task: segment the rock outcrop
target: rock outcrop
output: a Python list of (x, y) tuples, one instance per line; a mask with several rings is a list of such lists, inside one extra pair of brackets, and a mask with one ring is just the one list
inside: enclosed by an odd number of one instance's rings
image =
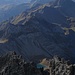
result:
[(65, 61), (62, 57), (62, 59), (58, 57), (54, 57), (54, 59), (51, 59), (50, 62), (50, 67), (49, 65), (50, 69), (50, 75), (74, 75), (75, 73), (75, 66), (69, 63), (71, 62), (67, 61)]
[(72, 63), (68, 60), (67, 61), (63, 58), (57, 57), (59, 56), (55, 56), (51, 59), (44, 59), (40, 64), (44, 65), (44, 67), (45, 65), (44, 70), (49, 72), (50, 74), (51, 75), (75, 75), (75, 65), (74, 64), (70, 64)]
[(33, 62), (27, 62), (21, 57), (23, 56), (18, 55), (14, 52), (10, 52), (5, 55), (0, 57), (0, 75), (74, 75), (75, 73), (75, 66), (69, 63), (71, 62), (67, 61), (66, 61), (62, 58), (60, 58), (56, 56), (52, 59), (49, 60), (49, 65), (47, 65), (48, 67), (48, 69), (44, 69), (43, 67), (41, 68), (37, 68), (37, 66), (38, 62), (37, 64)]
[(11, 52), (9, 53), (4, 56), (0, 57), (0, 75), (42, 75), (41, 71), (38, 69), (37, 68), (35, 63), (33, 62), (28, 63), (23, 60), (25, 59), (22, 59), (22, 56), (15, 55), (17, 54), (15, 52)]

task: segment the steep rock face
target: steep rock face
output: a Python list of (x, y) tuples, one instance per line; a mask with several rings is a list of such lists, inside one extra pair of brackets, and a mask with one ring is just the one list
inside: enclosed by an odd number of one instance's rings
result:
[[(30, 60), (34, 58), (35, 57), (36, 57), (40, 56), (41, 57), (39, 58), (44, 57), (50, 56), (53, 57), (51, 56), (56, 54), (59, 55), (63, 56), (61, 55), (65, 56), (64, 51), (57, 45), (54, 40), (55, 40), (54, 36), (55, 38), (54, 32), (58, 31), (57, 32), (57, 33), (60, 32), (60, 27), (59, 30), (55, 30), (56, 28), (57, 27), (59, 26), (51, 24), (49, 25), (51, 25), (49, 29), (48, 28), (47, 26), (44, 27), (44, 23), (39, 22), (41, 23), (39, 24), (35, 24), (36, 22), (34, 24), (33, 19), (30, 23), (30, 21), (26, 24), (22, 26), (23, 25), (19, 26), (21, 25), (16, 26), (9, 24), (9, 25), (7, 28), (8, 23), (6, 26), (2, 31), (5, 30), (3, 33), (2, 37), (0, 38), (4, 40), (5, 39), (9, 40), (8, 41), (4, 43), (2, 43), (0, 44), (1, 52), (2, 53), (6, 52), (10, 50), (12, 50), (16, 51), (21, 54), (26, 58)], [(64, 35), (64, 31), (62, 29), (61, 34)], [(56, 27), (53, 30), (51, 26)], [(46, 24), (47, 25), (49, 26), (47, 22)], [(32, 49), (33, 51), (30, 50)], [(49, 34), (50, 33), (52, 34)], [(62, 53), (61, 51), (62, 50)], [(60, 52), (60, 55), (59, 53)]]
[[(52, 56), (57, 55), (61, 57), (63, 57), (67, 59), (69, 59), (73, 62), (75, 62), (74, 60), (75, 56), (74, 51), (75, 53), (75, 48), (74, 43), (75, 45), (74, 38), (73, 39), (72, 35), (75, 35), (75, 33), (71, 28), (70, 30), (70, 21), (66, 20), (69, 19), (64, 15), (56, 8), (52, 6), (48, 5), (44, 5), (42, 6), (37, 9), (32, 10), (28, 12), (25, 12), (21, 14), (17, 17), (16, 18), (11, 20), (12, 21), (7, 21), (3, 23), (1, 23), (0, 28), (0, 54), (6, 53), (8, 51), (15, 51), (20, 54), (23, 55), (24, 58), (28, 60), (32, 60), (36, 59), (34, 60), (40, 59), (46, 57), (51, 57), (52, 59)], [(69, 34), (65, 35), (65, 29), (63, 28), (67, 27), (69, 31)], [(71, 33), (70, 31), (71, 30)]]
[[(70, 60), (70, 56), (67, 55), (71, 55), (65, 50), (65, 48), (67, 49), (65, 45), (67, 44), (67, 38), (64, 34), (64, 30), (61, 29), (60, 26), (53, 24), (51, 24), (45, 21), (34, 18), (31, 18), (30, 20), (23, 25), (12, 25), (11, 23), (7, 24), (0, 28), (2, 29), (1, 32), (3, 32), (3, 36), (2, 34), (0, 42), (1, 41), (2, 41), (6, 39), (9, 41), (4, 41), (6, 42), (0, 44), (0, 50), (2, 51), (0, 51), (2, 54), (8, 51), (13, 50), (22, 55), (28, 60), (32, 60), (36, 58), (37, 59), (47, 57), (51, 57), (55, 55), (58, 55), (62, 57), (69, 58)], [(59, 40), (56, 39), (58, 38)], [(6, 28), (3, 28), (4, 27)]]
[[(20, 23), (18, 24), (23, 23), (34, 17), (35, 19), (35, 20), (40, 18), (40, 20), (47, 21), (49, 23), (57, 24), (61, 26), (68, 27), (69, 25), (69, 21), (68, 21), (66, 16), (61, 13), (59, 12), (61, 11), (59, 11), (55, 8), (51, 6), (50, 6), (45, 5), (41, 6), (38, 8), (31, 11), (26, 14), (27, 13), (24, 13), (20, 15), (13, 20), (13, 24), (17, 24)], [(56, 12), (56, 13), (55, 14), (55, 12)]]

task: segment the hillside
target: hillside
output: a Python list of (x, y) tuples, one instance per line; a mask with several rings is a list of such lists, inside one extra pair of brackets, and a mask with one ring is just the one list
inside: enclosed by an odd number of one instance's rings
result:
[[(75, 23), (74, 14), (71, 14), (71, 12), (66, 12), (65, 9), (69, 6), (71, 6), (72, 9), (67, 9), (67, 10), (75, 12), (74, 10), (75, 3), (73, 1), (69, 0), (63, 0), (65, 1), (59, 0), (54, 1), (56, 2), (46, 4), (39, 7), (38, 8), (34, 7), (34, 9), (31, 9), (22, 13), (16, 17), (10, 20), (2, 22), (0, 25), (0, 53), (1, 55), (9, 51), (16, 51), (17, 53), (22, 55), (27, 61), (33, 60), (37, 61), (35, 60), (41, 59), (47, 57), (47, 58), (51, 58), (55, 55), (57, 55), (61, 57), (64, 57), (65, 59), (69, 59), (70, 61), (74, 63), (75, 61), (75, 45), (74, 47), (75, 42), (74, 37), (75, 39)], [(67, 5), (65, 7), (65, 5), (67, 1)], [(61, 10), (64, 9), (63, 11)], [(59, 1), (59, 5), (58, 3)]]

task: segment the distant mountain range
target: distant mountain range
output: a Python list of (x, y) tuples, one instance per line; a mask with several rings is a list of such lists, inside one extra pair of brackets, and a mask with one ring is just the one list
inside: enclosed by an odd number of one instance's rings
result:
[(27, 9), (28, 9), (30, 5), (29, 4), (29, 0), (1, 0), (0, 3), (0, 22), (5, 21), (3, 20), (8, 20), (8, 19), (17, 15), (21, 13)]
[(0, 8), (0, 21), (9, 20), (9, 19), (18, 15), (27, 9), (30, 8), (30, 4), (28, 3), (22, 3), (24, 4), (16, 5), (5, 5)]
[[(42, 0), (31, 0), (33, 1), (27, 0), (28, 1), (24, 0), (21, 0), (23, 1), (19, 0), (18, 1), (16, 0), (1, 0), (0, 3), (0, 22), (5, 21), (3, 20), (8, 20), (10, 18), (18, 15), (27, 9), (28, 9), (35, 6), (35, 5), (44, 4), (50, 2), (52, 0), (44, 0), (42, 3)], [(27, 4), (27, 2), (28, 2), (28, 3)]]
[(0, 5), (9, 4), (19, 4), (23, 3), (27, 3), (31, 0), (0, 0)]
[[(16, 0), (1, 0), (0, 3), (0, 22), (5, 21), (3, 20), (7, 20), (18, 15), (23, 12), (27, 10), (28, 9), (32, 8), (36, 6), (36, 7), (42, 5), (43, 4), (50, 3), (56, 0), (21, 0), (23, 1), (19, 0), (18, 1)], [(74, 13), (70, 11), (72, 15), (73, 13), (74, 15)], [(67, 12), (69, 12), (68, 10)], [(60, 1), (61, 0), (59, 0), (59, 1)], [(28, 3), (27, 4), (27, 2), (28, 2)]]
[[(37, 2), (35, 1), (39, 2), (44, 3), (51, 1), (56, 1), (54, 0), (0, 0), (0, 5), (9, 4), (18, 4), (27, 3), (31, 1), (32, 2)], [(72, 0), (74, 1), (75, 1), (75, 0)]]

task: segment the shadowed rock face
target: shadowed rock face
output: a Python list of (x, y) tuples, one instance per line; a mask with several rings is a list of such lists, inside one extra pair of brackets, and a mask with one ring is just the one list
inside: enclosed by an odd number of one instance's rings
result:
[(65, 61), (65, 60), (60, 58), (56, 56), (52, 59), (49, 59), (49, 65), (47, 65), (48, 67), (48, 69), (41, 68), (37, 68), (37, 64), (33, 63), (35, 62), (30, 62), (28, 63), (22, 58), (23, 57), (18, 55), (14, 52), (9, 52), (9, 53), (5, 55), (0, 57), (0, 75), (74, 75), (75, 70), (75, 66), (69, 63), (69, 61)]
[(36, 64), (32, 62), (28, 63), (25, 62), (23, 58), (22, 60), (22, 56), (15, 55), (17, 54), (15, 52), (11, 52), (9, 53), (4, 56), (0, 57), (0, 75), (42, 75), (42, 73), (40, 69), (37, 69)]
[[(75, 41), (75, 31), (73, 31), (70, 27), (72, 22), (69, 18), (71, 17), (67, 17), (61, 13), (58, 9), (51, 6), (43, 5), (45, 6), (42, 6), (38, 8), (28, 12), (25, 12), (21, 14), (14, 19), (13, 18), (11, 22), (9, 21), (4, 22), (0, 24), (0, 54), (3, 54), (7, 52), (8, 51), (13, 51), (13, 50), (17, 52), (19, 54), (23, 55), (24, 58), (28, 60), (32, 60), (36, 59), (35, 60), (46, 57), (51, 57), (55, 55), (57, 55), (61, 57), (63, 57), (72, 61), (73, 62), (75, 62), (75, 45), (74, 47)], [(65, 31), (66, 33), (68, 35), (65, 35)]]

